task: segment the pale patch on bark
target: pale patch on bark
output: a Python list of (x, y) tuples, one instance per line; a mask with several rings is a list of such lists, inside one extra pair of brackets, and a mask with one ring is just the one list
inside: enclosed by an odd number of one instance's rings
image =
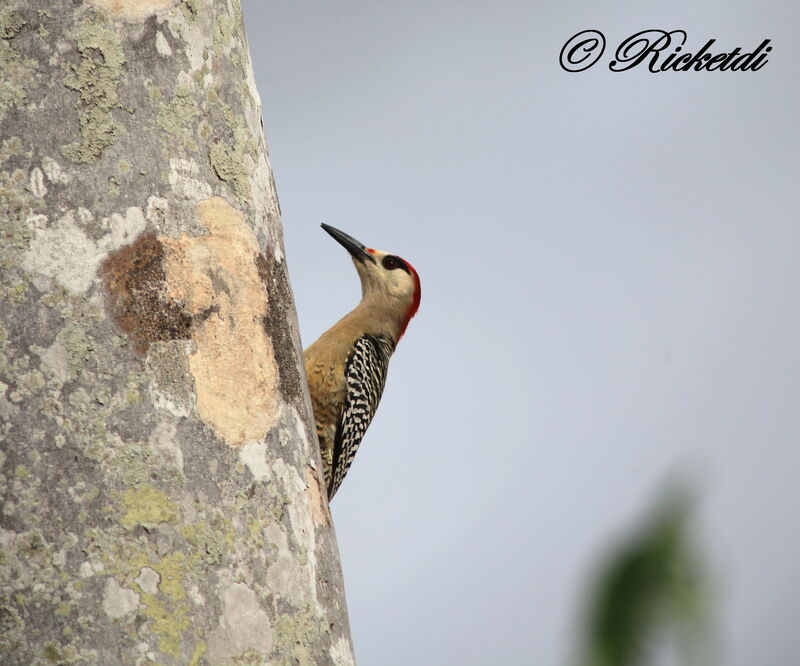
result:
[[(188, 60), (191, 72), (196, 72), (206, 65), (209, 71), (213, 68), (212, 64), (213, 50), (208, 39), (208, 27), (202, 20), (190, 20), (184, 12), (171, 12), (164, 23), (176, 46), (176, 50), (180, 51), (181, 45)], [(185, 0), (187, 7), (190, 3)]]
[(50, 227), (46, 226), (47, 218), (43, 216), (32, 216), (27, 223), (34, 228), (34, 237), (23, 261), (23, 268), (27, 271), (53, 278), (66, 289), (76, 295), (84, 294), (94, 281), (99, 266), (106, 254), (130, 242), (145, 229), (146, 224), (142, 210), (131, 206), (124, 216), (117, 214), (103, 220), (101, 225), (109, 232), (96, 243), (81, 229), (80, 223), (86, 223), (81, 211), (70, 211)]
[(194, 379), (198, 414), (230, 447), (238, 447), (248, 440), (261, 440), (275, 423), (278, 410), (277, 373), (271, 341), (264, 332), (262, 322), (267, 310), (266, 294), (254, 260), (261, 253), (253, 231), (244, 221), (243, 215), (219, 196), (198, 203), (197, 219), (209, 232), (208, 236), (193, 237), (183, 234), (178, 240), (160, 237), (166, 251), (164, 264), (169, 298), (184, 305), (197, 322), (191, 329), (196, 349), (189, 359), (190, 371)]
[(184, 402), (165, 392), (159, 390), (151, 385), (150, 388), (150, 394), (155, 407), (162, 409), (179, 418), (183, 418), (188, 417), (191, 413), (191, 405)]
[(154, 225), (160, 228), (167, 216), (169, 209), (169, 203), (167, 199), (153, 195), (148, 197), (146, 210), (145, 214), (148, 221)]
[[(6, 510), (19, 535), (0, 529), (0, 549), (12, 574), (0, 612), (1, 630), (12, 629), (1, 663), (159, 663), (163, 664), (268, 663), (329, 664), (347, 651), (347, 622), (334, 531), (316, 526), (306, 499), (306, 465), (318, 455), (307, 406), (296, 319), (283, 261), (278, 205), (260, 124), (260, 106), (244, 41), (239, 0), (217, 3), (92, 0), (63, 4), (63, 12), (35, 11), (42, 3), (9, 0), (27, 23), (14, 41), (31, 75), (23, 105), (9, 115), (8, 138), (22, 137), (12, 164), (11, 203), (9, 256), (10, 296), (0, 304), (0, 318), (12, 322), (0, 392), (0, 422), (26, 441), (14, 450)], [(232, 452), (200, 418), (216, 423), (202, 405), (213, 401), (198, 365), (246, 386), (246, 423), (261, 423), (257, 434)], [(197, 204), (230, 186), (216, 179), (207, 146), (217, 140), (236, 147), (251, 187), (243, 222), (220, 214), (220, 229), (195, 215)], [(190, 126), (176, 113), (180, 137), (161, 132), (158, 113), (177, 98), (176, 82), (191, 90), (199, 109)], [(53, 128), (66, 122), (75, 133), (78, 119), (87, 126), (63, 148), (67, 163), (54, 152)], [(186, 300), (168, 296), (167, 260), (186, 272)], [(208, 308), (188, 298), (199, 275), (210, 283)], [(243, 378), (241, 367), (253, 365), (252, 346), (269, 369)], [(216, 243), (238, 246), (236, 261), (219, 260)], [(242, 400), (238, 393), (209, 406), (219, 412)], [(216, 345), (229, 351), (227, 363), (211, 361)], [(225, 659), (208, 648), (217, 640), (230, 648)], [(263, 475), (262, 453), (268, 476), (251, 488), (252, 473)], [(249, 403), (250, 394), (271, 404)], [(245, 458), (237, 455), (253, 440)]]
[(108, 218), (104, 218), (101, 223), (102, 228), (109, 232), (99, 243), (99, 248), (105, 252), (112, 251), (132, 242), (136, 237), (144, 231), (146, 223), (142, 210), (137, 207), (129, 207), (124, 216), (118, 213), (114, 213)]
[(256, 481), (262, 481), (268, 477), (269, 473), (269, 469), (267, 464), (266, 447), (266, 443), (262, 441), (256, 442), (249, 442), (240, 449), (239, 458), (247, 467)]
[(104, 565), (100, 562), (94, 562), (86, 560), (79, 566), (79, 576), (84, 579), (89, 578), (103, 572), (105, 569)]
[(332, 663), (336, 666), (355, 666), (355, 661), (351, 644), (345, 637), (341, 637), (331, 646), (330, 653)]
[(327, 504), (323, 498), (323, 494), (318, 472), (308, 465), (305, 472), (306, 482), (306, 499), (311, 515), (315, 527), (327, 526), (330, 525), (330, 514)]
[(41, 357), (41, 368), (56, 381), (58, 385), (62, 385), (69, 379), (69, 366), (68, 362), (67, 351), (63, 344), (56, 340), (52, 345), (42, 352)]
[(93, 5), (110, 16), (124, 21), (133, 22), (142, 22), (149, 17), (166, 10), (170, 9), (178, 4), (180, 0), (89, 0), (89, 4)]
[(160, 575), (154, 570), (149, 567), (143, 567), (140, 571), (140, 575), (134, 580), (145, 593), (153, 595), (158, 594), (158, 585), (160, 581)]
[(206, 182), (198, 180), (194, 178), (199, 172), (199, 168), (196, 162), (190, 159), (172, 158), (170, 162), (169, 182), (176, 194), (185, 198), (195, 200), (204, 199), (210, 197), (212, 192), (211, 186)]
[(149, 442), (155, 449), (161, 451), (170, 462), (183, 474), (184, 472), (184, 464), (183, 453), (179, 444), (176, 438), (176, 426), (172, 423), (162, 423), (157, 425), (150, 435)]
[(210, 634), (206, 656), (209, 664), (220, 664), (226, 662), (232, 657), (248, 650), (254, 650), (259, 654), (268, 654), (273, 644), (273, 631), (267, 614), (259, 605), (255, 592), (243, 583), (235, 583), (225, 588), (221, 593), (223, 608), (218, 627)]
[(316, 612), (322, 612), (317, 596), (316, 584), (317, 578), (317, 559), (316, 554), (317, 532), (304, 496), (306, 489), (306, 483), (298, 470), (281, 459), (276, 459), (271, 466), (273, 477), (281, 490), (291, 501), (285, 506), (289, 516), (292, 534), (304, 555), (300, 561), (289, 547), (287, 537), (276, 524), (271, 524), (265, 528), (265, 536), (278, 547), (276, 561), (267, 569), (267, 579), (270, 589), (279, 590), (281, 597), (298, 607), (308, 601), (309, 591)]
[(75, 223), (74, 213), (70, 212), (58, 221), (50, 228), (37, 228), (29, 249), (23, 260), (23, 268), (27, 271), (55, 278), (58, 283), (73, 294), (83, 294), (91, 285), (98, 266), (103, 257), (96, 245)]
[(174, 55), (173, 54), (172, 50), (164, 35), (161, 31), (157, 31), (156, 36), (155, 43), (157, 52), (161, 55), (166, 57)]
[(35, 197), (43, 199), (47, 193), (47, 189), (44, 183), (44, 175), (41, 169), (37, 167), (34, 167), (31, 172), (30, 179), (30, 186), (29, 188), (31, 192)]
[(67, 184), (71, 181), (71, 176), (63, 170), (59, 163), (49, 157), (45, 157), (42, 162), (42, 167), (48, 179), (53, 183), (63, 184)]
[(276, 555), (274, 560), (267, 569), (266, 576), (267, 587), (272, 593), (298, 607), (300, 607), (306, 599), (308, 590), (309, 574), (307, 567), (298, 561), (289, 545), (288, 536), (278, 524), (272, 522), (264, 528), (264, 535), (270, 547), (275, 548)]
[(102, 606), (104, 611), (110, 618), (119, 618), (131, 613), (137, 609), (139, 604), (139, 595), (134, 591), (126, 588), (122, 588), (112, 577), (107, 580)]

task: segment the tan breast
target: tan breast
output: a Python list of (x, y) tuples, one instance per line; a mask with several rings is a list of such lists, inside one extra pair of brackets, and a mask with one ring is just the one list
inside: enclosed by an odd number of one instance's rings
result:
[(365, 334), (386, 336), (396, 341), (399, 325), (396, 316), (388, 316), (384, 309), (363, 300), (357, 307), (327, 331), (315, 342), (304, 351), (304, 361), (325, 474), (327, 482), (332, 462), (332, 452), (337, 425), (346, 396), (346, 389), (344, 373), (346, 361), (357, 339)]

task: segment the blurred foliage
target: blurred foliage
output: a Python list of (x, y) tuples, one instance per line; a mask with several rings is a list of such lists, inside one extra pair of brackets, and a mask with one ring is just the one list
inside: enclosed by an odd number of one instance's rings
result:
[(600, 570), (590, 595), (583, 653), (579, 662), (580, 666), (644, 666), (658, 662), (663, 663), (665, 648), (676, 654), (674, 660), (681, 664), (708, 664), (702, 656), (706, 634), (707, 622), (706, 586), (697, 555), (692, 547), (688, 524), (692, 502), (687, 491), (674, 489), (664, 495), (638, 530), (615, 550)]

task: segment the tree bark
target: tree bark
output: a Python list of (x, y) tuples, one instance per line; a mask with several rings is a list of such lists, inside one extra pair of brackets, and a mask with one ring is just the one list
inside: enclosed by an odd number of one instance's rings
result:
[(0, 17), (0, 489), (4, 499), (0, 521), (0, 659), (5, 664), (353, 664), (338, 554), (320, 474), (319, 454), (309, 405), (296, 320), (283, 253), (279, 213), (238, 0), (91, 0), (55, 3), (44, 0), (4, 0)]

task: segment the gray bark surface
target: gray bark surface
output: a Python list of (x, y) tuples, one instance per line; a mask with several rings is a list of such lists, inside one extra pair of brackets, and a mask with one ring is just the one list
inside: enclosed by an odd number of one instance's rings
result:
[(278, 207), (238, 0), (87, 0), (83, 3), (6, 0), (0, 10), (0, 445), (0, 661), (4, 664), (353, 664), (338, 552), (320, 476), (319, 454), (305, 384), (297, 325), (284, 259)]

